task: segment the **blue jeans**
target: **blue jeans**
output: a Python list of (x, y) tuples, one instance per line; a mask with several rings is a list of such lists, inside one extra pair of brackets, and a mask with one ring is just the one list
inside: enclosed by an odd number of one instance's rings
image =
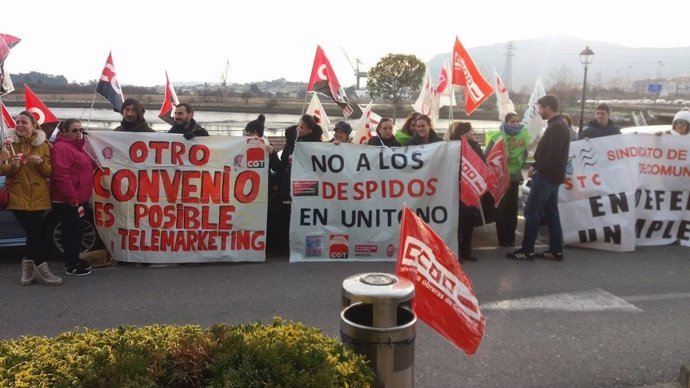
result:
[(563, 251), (563, 240), (558, 207), (558, 195), (560, 184), (554, 184), (549, 182), (545, 179), (539, 173), (535, 173), (532, 177), (532, 185), (524, 211), (525, 223), (525, 227), (522, 245), (522, 250), (526, 252), (534, 252), (534, 247), (540, 226), (545, 219), (549, 230), (549, 250), (554, 253)]

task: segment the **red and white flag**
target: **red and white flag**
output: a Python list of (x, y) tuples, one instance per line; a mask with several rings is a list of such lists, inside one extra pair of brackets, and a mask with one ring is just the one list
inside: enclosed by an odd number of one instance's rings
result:
[(468, 116), (473, 112), (493, 94), (494, 90), (479, 72), (469, 54), (462, 45), (456, 36), (453, 54), (452, 84), (459, 85), (464, 87), (465, 103), (465, 111)]
[(4, 124), (6, 128), (15, 128), (16, 124), (10, 113), (9, 113), (4, 104), (0, 101), (0, 109), (2, 112), (2, 116)]
[(447, 63), (443, 65), (439, 74), (439, 77), (436, 88), (436, 93), (439, 99), (439, 107), (450, 106), (456, 106), (457, 104), (455, 97), (454, 88), (451, 83), (450, 74), (448, 71), (449, 65), (448, 67)]
[(497, 140), (487, 156), (486, 163), (489, 169), (495, 177), (489, 183), (488, 190), (494, 198), (494, 203), (495, 207), (498, 207), (502, 198), (508, 190), (510, 186), (510, 176), (508, 166), (506, 144), (502, 135)]
[(496, 92), (498, 115), (499, 115), (499, 121), (504, 121), (507, 114), (511, 112), (515, 112), (515, 108), (514, 104), (511, 99), (510, 101), (509, 92), (507, 88), (500, 77), (494, 67), (495, 80)]
[(480, 202), (481, 196), (485, 193), (496, 178), (481, 158), (476, 153), (468, 143), (463, 135), (461, 141), (461, 161), (460, 198), (462, 202), (468, 206), (472, 206), (476, 207)]
[(158, 117), (167, 123), (173, 126), (174, 119), (173, 121), (174, 111), (175, 107), (179, 104), (179, 100), (173, 87), (169, 79), (167, 71), (165, 72), (166, 78), (166, 85), (165, 89), (164, 100)]
[(317, 48), (312, 70), (307, 90), (322, 93), (330, 97), (342, 109), (344, 117), (348, 117), (352, 112), (346, 93), (339, 83), (332, 67), (322, 48), (318, 45)]
[(412, 307), (419, 318), (468, 355), (475, 353), (483, 337), (485, 328), (485, 319), (481, 311), (470, 279), (463, 271), (456, 255), (445, 243), (442, 238), (410, 209), (404, 206), (400, 232), (399, 251), (396, 266), (396, 274), (413, 282), (415, 286), (415, 296)]
[(366, 144), (371, 137), (376, 136), (376, 132), (375, 131), (378, 124), (382, 117), (371, 110), (372, 106), (372, 102), (370, 102), (363, 110), (360, 104), (360, 108), (363, 113), (354, 130), (353, 143), (360, 144)]
[(58, 123), (60, 121), (58, 119), (47, 107), (29, 87), (26, 83), (24, 86), (25, 94), (25, 109), (33, 114), (35, 118), (39, 125), (48, 124)]
[(430, 73), (429, 68), (427, 67), (418, 98), (412, 106), (415, 111), (425, 115), (429, 116), (434, 124), (436, 123), (439, 117), (439, 99), (436, 93), (436, 89), (433, 85)]
[(306, 114), (316, 117), (319, 121), (319, 124), (323, 130), (323, 133), (325, 140), (329, 140), (333, 138), (333, 131), (331, 130), (331, 126), (330, 121), (317, 95), (313, 94), (309, 104), (306, 111)]
[(6, 58), (9, 56), (11, 48), (12, 48), (22, 40), (20, 39), (8, 34), (4, 34), (0, 33), (0, 96), (7, 94), (15, 90), (9, 73), (6, 69), (4, 63)]

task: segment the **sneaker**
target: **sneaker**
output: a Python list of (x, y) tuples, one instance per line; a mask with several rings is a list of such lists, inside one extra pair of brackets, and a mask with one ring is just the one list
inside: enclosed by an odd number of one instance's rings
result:
[(65, 273), (66, 275), (75, 276), (86, 276), (91, 275), (92, 271), (91, 267), (79, 265), (75, 266), (66, 266), (65, 269)]
[(557, 252), (545, 251), (536, 254), (536, 257), (543, 259), (558, 261), (563, 261), (564, 257), (563, 253), (561, 252)]
[(521, 249), (517, 250), (506, 254), (506, 258), (516, 260), (526, 261), (530, 261), (534, 260), (535, 256), (535, 252), (526, 252)]

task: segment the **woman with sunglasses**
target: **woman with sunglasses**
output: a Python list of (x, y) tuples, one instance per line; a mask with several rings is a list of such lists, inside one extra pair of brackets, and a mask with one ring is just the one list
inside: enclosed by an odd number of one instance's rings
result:
[(80, 121), (74, 118), (69, 118), (59, 123), (58, 132), (51, 151), (53, 163), (53, 175), (50, 181), (50, 189), (53, 211), (55, 211), (62, 223), (62, 244), (65, 255), (65, 274), (75, 276), (88, 276), (91, 272), (91, 268), (83, 261), (79, 259), (80, 247), (83, 234), (83, 225), (86, 215), (85, 209), (90, 201), (93, 189), (93, 175), (94, 163), (84, 147), (83, 128)]

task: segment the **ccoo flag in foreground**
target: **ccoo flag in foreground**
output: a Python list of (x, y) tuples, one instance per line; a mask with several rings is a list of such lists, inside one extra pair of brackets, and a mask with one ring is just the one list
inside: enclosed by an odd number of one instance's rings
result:
[(503, 197), (510, 187), (510, 176), (508, 167), (506, 143), (505, 142), (504, 136), (500, 136), (488, 154), (486, 159), (486, 163), (489, 169), (495, 177), (488, 183), (488, 190), (494, 199), (494, 207), (498, 207)]
[(33, 114), (38, 124), (42, 126), (45, 124), (56, 124), (60, 121), (58, 119), (47, 107), (29, 87), (26, 83), (24, 86), (25, 94), (25, 109)]
[(310, 79), (307, 90), (322, 93), (330, 97), (342, 109), (344, 117), (349, 117), (352, 112), (348, 99), (344, 90), (339, 83), (331, 65), (322, 48), (318, 45), (317, 48)]
[(96, 88), (96, 92), (103, 97), (113, 106), (113, 110), (117, 112), (121, 112), (122, 105), (124, 101), (123, 93), (118, 80), (112, 58), (112, 53), (110, 52)]
[(494, 91), (490, 84), (485, 80), (478, 70), (469, 54), (462, 45), (456, 36), (453, 52), (452, 77), (452, 84), (457, 85), (464, 86), (465, 104), (465, 111), (468, 116), (490, 97)]
[(173, 87), (169, 80), (168, 74), (166, 70), (165, 74), (166, 76), (166, 85), (164, 99), (163, 104), (159, 113), (159, 117), (168, 124), (173, 125), (174, 120), (173, 119), (174, 111), (175, 107), (179, 104), (179, 100)]
[(484, 334), (485, 319), (481, 311), (470, 280), (463, 271), (454, 252), (446, 245), (442, 238), (410, 209), (404, 206), (399, 243), (400, 248), (396, 265), (396, 274), (413, 282), (415, 286), (415, 295), (413, 308), (418, 317), (452, 343), (470, 355), (475, 353)]

